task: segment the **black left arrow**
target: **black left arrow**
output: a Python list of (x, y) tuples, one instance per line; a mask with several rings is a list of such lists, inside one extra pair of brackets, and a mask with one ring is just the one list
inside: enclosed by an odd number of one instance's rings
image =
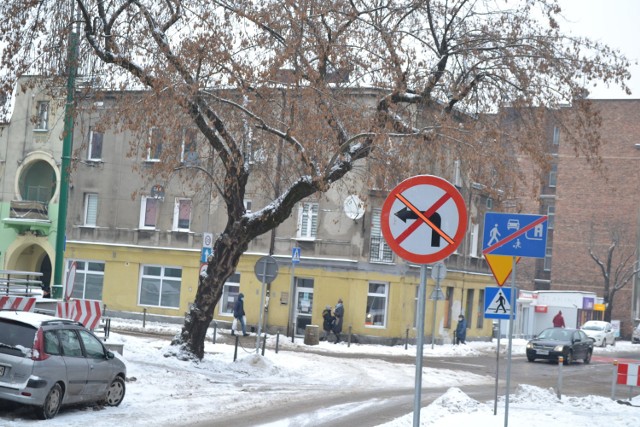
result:
[[(414, 211), (406, 207), (405, 207), (395, 213), (396, 216), (404, 222), (406, 223), (407, 220), (418, 220), (418, 215)], [(435, 211), (428, 219), (437, 227), (441, 227), (441, 219), (440, 215)], [(431, 243), (432, 247), (439, 247), (440, 243), (440, 235), (436, 233), (432, 233), (431, 239)], [(422, 213), (426, 216), (426, 212)]]
[(402, 209), (395, 213), (396, 216), (406, 223), (407, 220), (414, 220), (418, 219), (418, 217), (416, 213), (406, 207), (402, 208)]

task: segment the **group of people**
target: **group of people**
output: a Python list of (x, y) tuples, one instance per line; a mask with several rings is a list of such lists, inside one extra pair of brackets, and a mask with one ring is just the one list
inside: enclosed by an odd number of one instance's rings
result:
[(342, 330), (343, 323), (344, 309), (343, 302), (340, 297), (332, 314), (332, 307), (328, 304), (322, 313), (323, 321), (323, 327), (324, 333), (320, 340), (328, 340), (332, 331), (335, 335), (336, 339), (334, 343), (340, 342), (340, 334)]

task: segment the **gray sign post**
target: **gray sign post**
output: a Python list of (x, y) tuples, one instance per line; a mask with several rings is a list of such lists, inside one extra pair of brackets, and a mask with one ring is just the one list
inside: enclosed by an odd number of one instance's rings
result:
[(264, 314), (265, 288), (266, 283), (270, 283), (278, 276), (278, 268), (276, 260), (270, 256), (262, 256), (256, 263), (254, 270), (257, 278), (261, 281), (262, 285), (261, 291), (260, 310), (258, 329), (256, 339), (256, 354), (259, 354), (260, 338), (262, 327)]

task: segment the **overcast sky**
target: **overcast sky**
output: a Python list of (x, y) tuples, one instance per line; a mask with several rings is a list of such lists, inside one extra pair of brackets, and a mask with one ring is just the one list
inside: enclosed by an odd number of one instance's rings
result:
[(620, 49), (633, 64), (631, 69), (632, 79), (628, 84), (631, 88), (632, 96), (627, 96), (618, 88), (607, 88), (601, 85), (591, 90), (590, 98), (633, 98), (640, 99), (640, 67), (636, 63), (640, 58), (640, 0), (558, 0), (568, 22), (560, 22), (561, 28), (565, 28), (574, 34), (588, 37), (605, 43), (611, 47)]

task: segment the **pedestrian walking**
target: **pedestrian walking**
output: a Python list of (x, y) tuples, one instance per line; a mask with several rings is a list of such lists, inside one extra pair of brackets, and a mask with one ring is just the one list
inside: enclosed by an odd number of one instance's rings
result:
[(340, 334), (342, 330), (343, 324), (344, 309), (343, 300), (339, 298), (334, 310), (335, 321), (333, 331), (336, 337), (336, 341), (334, 343), (340, 342)]
[(336, 319), (332, 314), (332, 308), (329, 304), (325, 308), (322, 313), (323, 321), (323, 327), (324, 333), (320, 340), (328, 340), (330, 334), (334, 328), (335, 323)]
[[(240, 323), (243, 336), (247, 336), (249, 335), (246, 331), (246, 320), (244, 308), (244, 294), (239, 292), (238, 298), (234, 306), (234, 318)], [(232, 327), (232, 335), (235, 335), (235, 332)]]
[(563, 316), (561, 311), (559, 311), (553, 319), (553, 326), (556, 327), (561, 328), (565, 328), (565, 324)]
[(466, 344), (466, 335), (467, 323), (464, 316), (461, 313), (458, 318), (458, 323), (456, 329), (456, 344)]

